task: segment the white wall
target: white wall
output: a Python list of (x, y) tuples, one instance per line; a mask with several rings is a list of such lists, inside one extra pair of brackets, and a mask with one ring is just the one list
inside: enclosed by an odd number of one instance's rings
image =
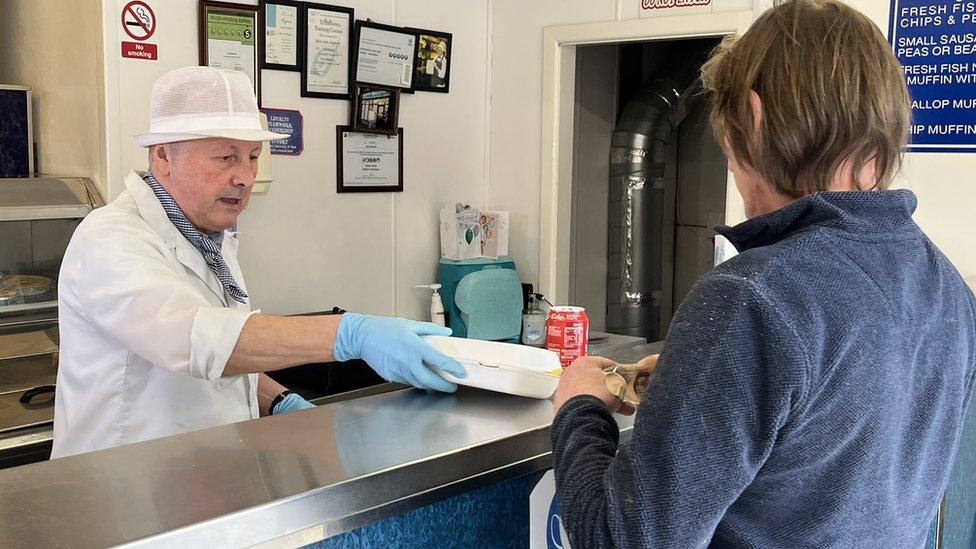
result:
[(540, 171), (539, 157), (542, 117), (542, 29), (547, 26), (613, 20), (617, 12), (617, 0), (535, 0), (528, 2), (517, 0), (492, 0), (491, 5), (491, 84), (489, 162), (489, 207), (495, 210), (509, 211), (511, 220), (510, 251), (523, 280), (538, 285), (539, 276), (540, 208)]
[[(298, 73), (264, 71), (263, 101), (266, 106), (301, 110), (305, 123), (305, 152), (299, 157), (273, 156), (275, 181), (268, 196), (256, 196), (239, 224), (243, 234), (241, 257), (255, 305), (270, 313), (293, 313), (339, 305), (356, 310), (421, 318), (426, 314), (426, 294), (411, 286), (433, 281), (438, 253), (436, 211), (444, 204), (458, 200), (512, 212), (511, 250), (524, 281), (539, 282), (539, 247), (542, 32), (546, 26), (638, 18), (640, 0), (341, 0), (357, 10), (357, 18), (454, 32), (451, 93), (404, 96), (400, 121), (405, 130), (405, 193), (339, 196), (335, 191), (334, 126), (348, 121), (348, 102), (300, 98)], [(110, 198), (119, 194), (127, 170), (146, 167), (145, 151), (132, 144), (131, 135), (145, 130), (151, 82), (170, 68), (197, 63), (197, 0), (148, 0), (158, 16), (158, 30), (150, 41), (159, 45), (159, 61), (124, 60), (119, 57), (121, 0), (101, 0), (103, 39), (99, 45), (96, 0), (4, 0), (0, 55), (0, 79), (24, 80), (17, 71), (31, 70), (44, 109), (37, 120), (42, 169), (91, 174)], [(976, 254), (968, 253), (976, 239), (965, 227), (975, 195), (976, 155), (915, 153), (908, 158), (902, 180), (919, 195), (918, 221), (966, 276), (976, 275)], [(749, 9), (750, 0), (714, 0), (711, 6), (655, 11), (652, 16)], [(885, 30), (889, 3), (879, 0), (852, 0)], [(106, 99), (101, 107), (95, 99), (102, 90)], [(86, 28), (86, 33), (66, 32), (65, 28)]]
[[(538, 283), (539, 272), (540, 150), (541, 131), (542, 31), (547, 26), (702, 13), (713, 13), (752, 9), (753, 3), (748, 0), (714, 0), (710, 6), (667, 9), (641, 13), (639, 0), (536, 0), (530, 3), (513, 0), (492, 0), (491, 47), (492, 52), (489, 155), (489, 206), (494, 209), (512, 210), (513, 223), (512, 252), (524, 280)], [(967, 226), (976, 193), (976, 154), (953, 154), (913, 153), (908, 155), (900, 183), (914, 191), (919, 199), (917, 222), (955, 264), (964, 276), (976, 275), (976, 237)], [(852, 5), (870, 17), (887, 33), (889, 2), (882, 0), (849, 0)]]
[(102, 74), (102, 38), (99, 17), (99, 0), (3, 0), (0, 4), (0, 83), (32, 86), (34, 140), (37, 144), (37, 167), (44, 175), (89, 176), (105, 193), (104, 142), (100, 137), (103, 131)]
[[(422, 93), (403, 96), (399, 123), (404, 129), (404, 193), (337, 194), (335, 176), (335, 126), (349, 123), (349, 101), (301, 98), (299, 72), (263, 71), (262, 103), (265, 107), (295, 109), (303, 114), (305, 149), (299, 157), (272, 156), (274, 182), (268, 195), (254, 197), (238, 223), (242, 235), (240, 257), (254, 305), (269, 313), (285, 314), (324, 309), (337, 305), (356, 311), (421, 318), (428, 316), (429, 294), (411, 287), (434, 281), (439, 251), (436, 211), (445, 203), (462, 200), (483, 207), (485, 193), (488, 39), (488, 6), (479, 0), (363, 0), (330, 2), (355, 8), (357, 19), (453, 32), (450, 94)], [(116, 156), (109, 155), (111, 196), (121, 193), (122, 178), (131, 168), (146, 169), (146, 152), (132, 144), (131, 135), (143, 131), (148, 122), (148, 99), (153, 81), (169, 69), (197, 63), (197, 0), (148, 0), (157, 16), (157, 29), (150, 41), (159, 45), (159, 61), (121, 60), (118, 54), (122, 31), (118, 16), (126, 0), (105, 0), (103, 16), (106, 28), (107, 100), (114, 107), (107, 138)]]

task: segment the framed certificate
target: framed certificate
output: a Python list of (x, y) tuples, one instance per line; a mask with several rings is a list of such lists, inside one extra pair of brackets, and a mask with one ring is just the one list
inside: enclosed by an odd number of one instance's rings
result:
[(260, 65), (262, 69), (266, 69), (296, 71), (300, 71), (300, 36), (301, 8), (298, 2), (287, 0), (261, 0), (258, 11), (259, 17), (259, 29), (263, 30), (262, 39), (259, 43), (260, 57)]
[(242, 71), (248, 76), (254, 86), (259, 106), (261, 101), (260, 75), (256, 45), (259, 40), (257, 14), (257, 6), (227, 3), (208, 0), (200, 0), (200, 64), (216, 68)]
[(355, 82), (374, 84), (398, 88), (412, 94), (415, 59), (417, 55), (417, 41), (415, 32), (407, 29), (365, 21), (356, 21), (356, 30)]
[(403, 129), (400, 127), (396, 135), (354, 132), (349, 126), (337, 126), (337, 189), (338, 193), (357, 192), (403, 192)]
[(301, 97), (349, 99), (351, 94), (351, 68), (352, 34), (354, 27), (354, 10), (350, 8), (304, 2), (302, 12)]

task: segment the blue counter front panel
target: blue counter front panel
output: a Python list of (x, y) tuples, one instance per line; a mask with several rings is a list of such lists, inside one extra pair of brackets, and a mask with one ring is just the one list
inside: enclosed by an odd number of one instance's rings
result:
[(440, 548), (504, 548), (521, 549), (529, 546), (529, 495), (540, 475), (532, 474), (491, 485), (389, 518), (308, 546), (307, 549), (353, 549), (383, 547), (403, 549)]

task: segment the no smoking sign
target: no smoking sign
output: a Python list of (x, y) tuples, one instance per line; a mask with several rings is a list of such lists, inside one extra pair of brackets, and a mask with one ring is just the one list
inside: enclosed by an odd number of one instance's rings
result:
[(122, 22), (124, 31), (134, 40), (144, 41), (151, 37), (155, 31), (156, 25), (156, 18), (154, 13), (150, 7), (143, 1), (137, 0), (126, 4), (122, 11)]
[(122, 57), (135, 59), (154, 60), (158, 59), (156, 44), (145, 43), (154, 33), (156, 29), (156, 16), (150, 6), (141, 0), (135, 0), (127, 3), (123, 8), (121, 14), (121, 21), (123, 30), (129, 37), (139, 42), (122, 41), (121, 45)]

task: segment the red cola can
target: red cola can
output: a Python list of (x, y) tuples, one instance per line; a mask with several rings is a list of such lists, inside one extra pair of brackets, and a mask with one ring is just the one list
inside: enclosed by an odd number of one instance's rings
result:
[(588, 317), (583, 307), (563, 306), (554, 306), (549, 311), (546, 323), (546, 348), (555, 352), (559, 355), (561, 366), (565, 368), (578, 358), (587, 355), (588, 341)]

